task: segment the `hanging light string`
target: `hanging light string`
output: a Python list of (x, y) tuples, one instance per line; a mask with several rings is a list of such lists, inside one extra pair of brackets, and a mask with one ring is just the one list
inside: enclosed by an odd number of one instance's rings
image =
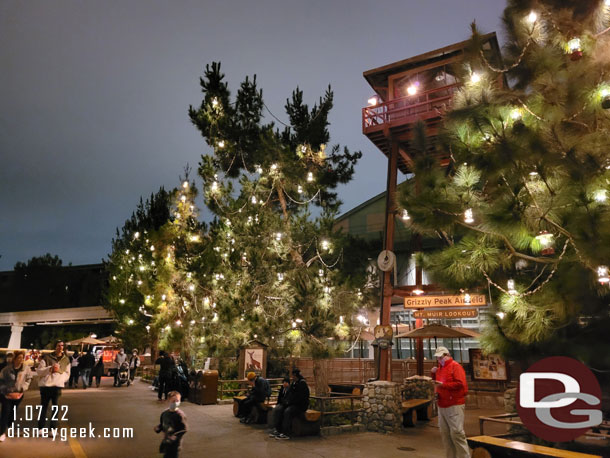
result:
[(316, 244), (316, 255), (305, 264), (309, 267), (317, 257), (320, 260), (321, 264), (325, 266), (326, 268), (331, 269), (338, 264), (338, 263), (342, 257), (343, 252), (342, 248), (338, 256), (335, 261), (331, 264), (327, 264), (323, 259), (318, 250), (317, 243)]
[(293, 203), (301, 205), (305, 205), (313, 201), (321, 193), (321, 189), (318, 189), (316, 193), (309, 200), (305, 201), (299, 201), (295, 199), (289, 195), (285, 188), (282, 188), (282, 189), (284, 193)]
[(505, 73), (509, 71), (518, 66), (521, 62), (523, 58), (533, 39), (530, 37), (526, 43), (521, 53), (518, 57), (516, 62), (514, 62), (511, 66), (503, 68), (503, 69), (495, 67), (487, 60), (482, 49), (479, 52), (480, 55), (483, 61), (489, 69), (496, 73)]
[(555, 273), (559, 265), (565, 254), (570, 241), (569, 239), (566, 239), (562, 252), (558, 258), (553, 269), (542, 283), (532, 291), (527, 291), (523, 293), (514, 293), (512, 294), (501, 286), (494, 282), (484, 270), (481, 271), (490, 284), (505, 294), (518, 297), (524, 297), (532, 295), (536, 293), (544, 287), (551, 279)]
[(352, 345), (349, 349), (344, 351), (344, 353), (348, 353), (352, 351), (355, 347), (357, 343), (358, 343), (360, 339), (360, 335), (363, 329), (363, 328), (361, 325), (358, 330), (358, 335), (357, 335), (355, 340)]

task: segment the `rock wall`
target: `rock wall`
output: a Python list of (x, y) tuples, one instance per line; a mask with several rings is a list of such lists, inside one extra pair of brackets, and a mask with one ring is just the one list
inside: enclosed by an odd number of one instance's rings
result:
[(401, 404), (401, 387), (398, 383), (383, 381), (374, 381), (366, 384), (363, 393), (363, 410), (359, 418), (359, 423), (363, 424), (365, 429), (369, 431), (380, 432), (394, 432), (399, 430), (402, 423)]

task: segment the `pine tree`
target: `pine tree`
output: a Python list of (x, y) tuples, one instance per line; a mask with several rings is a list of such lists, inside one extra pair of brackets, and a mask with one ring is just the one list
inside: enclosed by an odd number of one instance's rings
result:
[(297, 87), (285, 107), (290, 123), (282, 132), (263, 120), (264, 102), (255, 77), (244, 79), (233, 101), (218, 62), (207, 67), (201, 82), (203, 99), (199, 108), (190, 107), (189, 116), (213, 151), (202, 158), (198, 172), (204, 182), (204, 196), (207, 206), (217, 216), (210, 232), (216, 258), (217, 269), (213, 277), (213, 301), (216, 305), (216, 324), (203, 330), (209, 348), (233, 354), (238, 346), (252, 339), (258, 339), (270, 345), (274, 351), (295, 355), (304, 354), (320, 358), (328, 357), (337, 347), (336, 342), (350, 336), (353, 311), (367, 306), (365, 286), (365, 266), (363, 262), (346, 264), (346, 259), (352, 259), (348, 238), (333, 229), (333, 221), (340, 204), (334, 191), (337, 185), (350, 180), (361, 154), (334, 146), (329, 148), (328, 115), (333, 103), (331, 88), (311, 109), (303, 101), (303, 93)]
[(205, 226), (198, 221), (198, 211), (195, 205), (196, 187), (189, 181), (187, 168), (186, 178), (182, 180), (182, 185), (168, 193), (163, 188), (144, 203), (140, 201), (138, 209), (113, 241), (113, 250), (107, 263), (110, 278), (106, 301), (117, 317), (118, 332), (128, 347), (148, 344), (165, 348), (180, 347), (187, 356), (194, 355), (200, 346), (198, 324), (203, 318), (203, 304), (198, 301), (201, 285), (198, 279), (204, 277), (202, 258), (205, 252)]
[(445, 241), (438, 249), (418, 257), (435, 281), (449, 290), (490, 291), (493, 312), (483, 340), (484, 349), (522, 360), (531, 356), (572, 355), (594, 368), (610, 368), (610, 354), (598, 351), (610, 325), (607, 266), (610, 262), (610, 238), (608, 189), (610, 181), (610, 161), (608, 135), (610, 126), (610, 32), (610, 11), (603, 1), (510, 0), (503, 17), (508, 37), (503, 53), (506, 62), (498, 64), (480, 47), (480, 36), (474, 24), (471, 46), (459, 71), (463, 85), (445, 119), (445, 131), (439, 147), (452, 154), (449, 169), (441, 169), (425, 152), (427, 147), (422, 125), (415, 147), (419, 150), (414, 177), (401, 193), (401, 205), (409, 211), (414, 231)]

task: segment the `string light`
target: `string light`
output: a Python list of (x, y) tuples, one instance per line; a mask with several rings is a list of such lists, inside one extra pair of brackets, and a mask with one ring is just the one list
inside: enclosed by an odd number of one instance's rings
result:
[(284, 279), (284, 274), (282, 273), (277, 273), (277, 275), (278, 281), (282, 282)]
[(416, 94), (418, 89), (416, 85), (414, 83), (407, 88), (407, 91), (408, 95), (412, 96)]
[(183, 184), (183, 188), (186, 189), (190, 186), (189, 185), (188, 181), (184, 181)]
[(511, 119), (514, 121), (520, 120), (522, 116), (522, 112), (521, 109), (517, 108), (515, 108), (511, 110), (510, 115)]
[(535, 11), (531, 11), (527, 17), (527, 21), (532, 24), (536, 22), (538, 18), (538, 16), (536, 12)]
[(513, 279), (509, 279), (507, 282), (507, 286), (508, 292), (509, 294), (513, 295), (517, 294), (517, 290), (515, 288), (515, 283)]
[(470, 80), (471, 83), (475, 84), (480, 82), (481, 81), (481, 77), (477, 72), (473, 72), (471, 75)]
[(225, 144), (224, 140), (220, 140), (219, 142), (218, 140), (217, 146), (220, 148), (224, 148)]
[(186, 202), (186, 197), (185, 195), (181, 195), (180, 198), (180, 199), (183, 203)]
[(257, 173), (262, 174), (263, 172), (263, 170), (261, 166), (260, 165), (256, 165), (255, 168)]
[(375, 96), (372, 97), (368, 99), (368, 104), (369, 106), (373, 106), (377, 105), (378, 101), (378, 98)]
[(314, 178), (313, 179), (313, 174), (312, 172), (308, 172), (307, 178), (307, 182), (313, 182)]
[(146, 325), (146, 327), (145, 327), (148, 333), (150, 330), (150, 325)]
[(504, 312), (503, 312), (499, 312), (495, 314), (502, 320), (503, 318), (504, 320), (505, 314)]
[(416, 288), (412, 290), (412, 293), (416, 295), (420, 295), (424, 294), (424, 291), (423, 290), (419, 288)]
[(594, 194), (594, 199), (598, 202), (605, 202), (607, 199), (607, 191), (604, 189), (600, 189), (602, 190), (597, 190)]
[(251, 203), (253, 204), (257, 204), (257, 200), (256, 196), (253, 195), (251, 198)]
[(135, 232), (134, 235), (134, 239), (138, 239), (140, 235), (140, 234), (139, 232)]
[(405, 221), (410, 220), (410, 216), (407, 210), (405, 209), (404, 209), (401, 216), (402, 220)]
[(129, 325), (133, 325), (134, 324), (134, 320), (133, 319), (129, 319), (128, 322)]
[(319, 277), (323, 277), (324, 275), (324, 271), (323, 269), (319, 269), (318, 271), (318, 275)]
[(195, 286), (194, 285), (190, 285), (189, 288), (190, 291), (194, 291), (195, 290)]
[(469, 293), (466, 293), (464, 296), (464, 303), (466, 304), (470, 304), (471, 302), (471, 297)]
[(472, 208), (471, 210), (470, 208), (466, 210), (464, 214), (464, 221), (469, 224), (474, 222), (473, 213)]
[(181, 326), (182, 324), (181, 320), (177, 319), (179, 320), (176, 320), (175, 324), (178, 326)]
[(190, 240), (193, 242), (198, 242), (200, 239), (198, 235), (191, 235)]
[(195, 320), (191, 320), (190, 323), (190, 325), (195, 325), (196, 323), (196, 321)]
[(167, 296), (164, 294), (161, 296), (161, 298), (164, 302), (165, 301)]
[(150, 247), (150, 251), (154, 251), (155, 249), (154, 245), (151, 245)]
[(328, 250), (330, 245), (328, 240), (324, 239), (321, 242), (321, 248), (324, 250)]
[(212, 106), (215, 108), (217, 107), (219, 102), (218, 102), (217, 98), (213, 98), (212, 102)]
[(216, 192), (218, 189), (219, 185), (217, 181), (215, 181), (212, 183), (211, 190), (212, 192)]
[(283, 234), (281, 232), (277, 232), (275, 235), (276, 242), (277, 241), (281, 241)]
[(125, 300), (124, 299), (120, 299), (119, 302), (121, 304), (125, 304)]
[(550, 245), (554, 243), (553, 242), (553, 234), (550, 233), (546, 231), (540, 231), (535, 237), (543, 247), (551, 246)]
[(276, 171), (278, 167), (277, 164), (275, 164), (275, 163), (271, 165), (271, 171)]
[(598, 280), (600, 284), (607, 284), (610, 282), (609, 271), (607, 266), (603, 265), (602, 265), (597, 268)]
[(571, 53), (578, 51), (580, 51), (581, 47), (581, 42), (579, 38), (574, 38), (570, 40), (569, 40), (567, 44), (568, 50)]
[(301, 185), (298, 185), (298, 186), (297, 190), (298, 194), (303, 194), (303, 189)]

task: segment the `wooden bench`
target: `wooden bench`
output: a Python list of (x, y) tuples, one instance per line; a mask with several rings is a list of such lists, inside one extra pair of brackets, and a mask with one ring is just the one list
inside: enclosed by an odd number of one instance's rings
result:
[[(269, 400), (264, 401), (266, 402), (256, 404), (252, 410), (250, 417), (251, 422), (256, 423), (267, 423), (267, 414), (275, 407), (276, 403)], [(233, 414), (236, 418), (239, 414), (239, 405), (240, 401), (246, 399), (246, 396), (236, 396), (232, 399), (234, 400), (233, 407)]]
[(411, 400), (406, 400), (401, 403), (401, 411), (403, 415), (403, 425), (410, 427), (415, 426), (417, 420), (428, 420), (433, 417), (433, 405), (431, 399), (409, 399)]
[(359, 396), (362, 392), (364, 386), (363, 384), (345, 383), (329, 383), (328, 385), (329, 389), (329, 393), (331, 396), (336, 395), (342, 395), (342, 394)]
[(473, 450), (472, 458), (501, 458), (505, 457), (509, 458), (518, 457), (544, 457), (567, 458), (602, 458), (601, 456), (552, 448), (491, 436), (475, 436), (467, 439), (469, 445)]

